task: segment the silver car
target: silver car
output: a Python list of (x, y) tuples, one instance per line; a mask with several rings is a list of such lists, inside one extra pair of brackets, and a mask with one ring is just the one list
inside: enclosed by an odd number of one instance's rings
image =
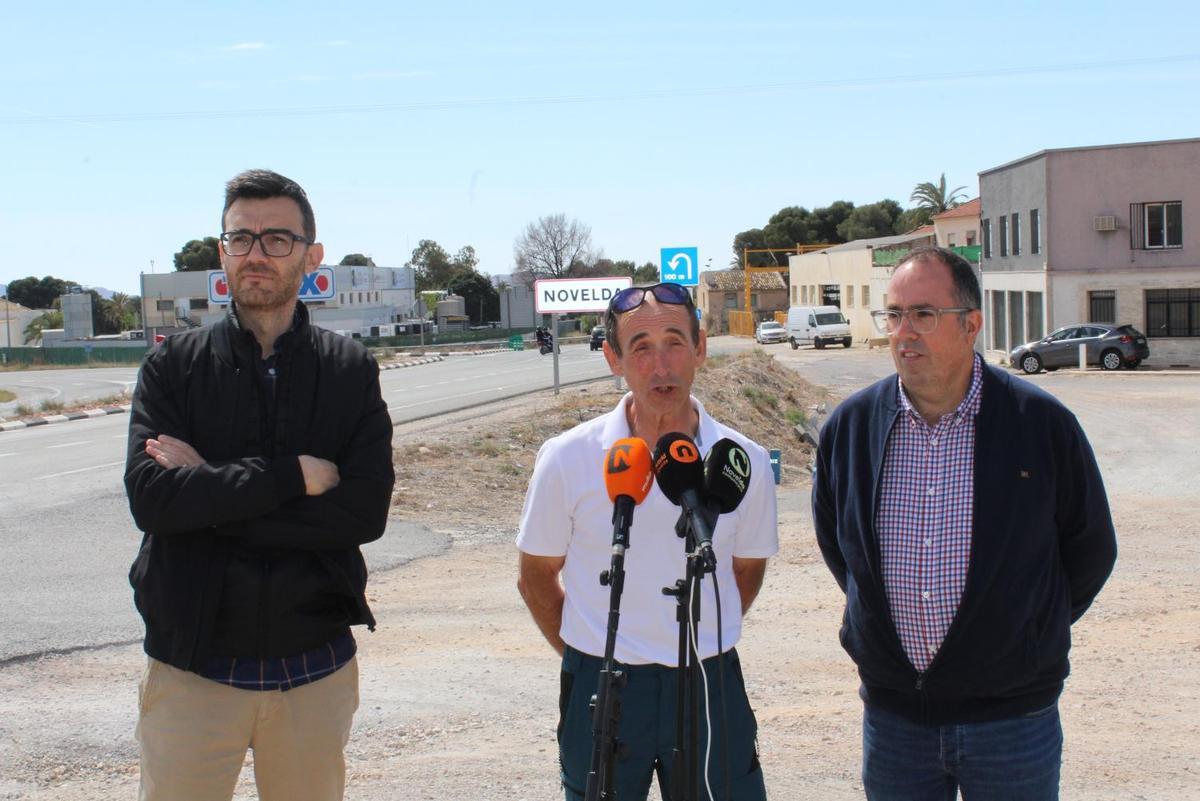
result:
[(755, 341), (760, 344), (777, 343), (785, 342), (788, 338), (786, 329), (779, 323), (775, 321), (765, 321), (758, 324), (755, 334)]
[(1071, 325), (1058, 329), (1039, 341), (1022, 344), (1010, 353), (1010, 364), (1028, 374), (1036, 373), (1043, 369), (1050, 371), (1063, 367), (1077, 366), (1079, 362), (1079, 349), (1082, 344), (1086, 349), (1086, 362), (1091, 365), (1098, 365), (1106, 370), (1135, 369), (1149, 356), (1149, 347), (1145, 336), (1131, 325), (1090, 323)]

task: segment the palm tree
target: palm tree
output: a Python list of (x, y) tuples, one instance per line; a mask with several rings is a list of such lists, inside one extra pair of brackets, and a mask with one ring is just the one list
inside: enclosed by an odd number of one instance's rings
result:
[(961, 186), (947, 192), (947, 183), (943, 172), (938, 183), (924, 182), (917, 185), (910, 197), (910, 201), (916, 201), (919, 208), (925, 208), (930, 210), (931, 214), (938, 214), (959, 205), (967, 196), (960, 191), (967, 187)]
[(39, 341), (44, 330), (62, 328), (63, 324), (63, 313), (59, 310), (49, 310), (34, 318), (29, 322), (24, 331), (24, 344)]

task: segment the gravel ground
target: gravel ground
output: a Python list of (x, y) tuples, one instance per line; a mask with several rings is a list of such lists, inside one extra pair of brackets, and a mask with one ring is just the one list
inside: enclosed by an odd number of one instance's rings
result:
[[(609, 407), (611, 381), (555, 398), (546, 394), (490, 413), (472, 412), (398, 430), (396, 515), (449, 535), (454, 545), (443, 553), (373, 577), (369, 592), (380, 626), (374, 635), (361, 635), (362, 701), (349, 751), (349, 799), (551, 799), (558, 796), (554, 742), (558, 662), (535, 628), (515, 591), (515, 532), (524, 480), (544, 431)], [(1063, 799), (1200, 799), (1200, 512), (1194, 478), (1200, 468), (1199, 378), (1058, 376), (1040, 382), (1075, 409), (1093, 441), (1109, 488), (1122, 550), (1114, 576), (1088, 615), (1074, 628), (1073, 672), (1061, 705), (1066, 736)], [(859, 799), (860, 711), (853, 667), (836, 642), (842, 599), (818, 556), (809, 517), (804, 453), (781, 426), (759, 435), (764, 444), (786, 442), (784, 482), (779, 491), (782, 553), (774, 559), (739, 646), (759, 722), (762, 758), (772, 798)], [(137, 773), (133, 732), (136, 684), (145, 659), (137, 647), (115, 647), (9, 665), (0, 671), (0, 799), (122, 800), (135, 796)], [(763, 361), (728, 366), (777, 400), (758, 400), (764, 419), (793, 407), (807, 413), (824, 399), (819, 389), (789, 382)], [(758, 432), (757, 410), (737, 407), (724, 418)], [(248, 771), (238, 788), (238, 799), (255, 797)], [(750, 399), (735, 381), (724, 400)], [(484, 512), (463, 512), (465, 497)], [(730, 387), (710, 373), (699, 381)]]

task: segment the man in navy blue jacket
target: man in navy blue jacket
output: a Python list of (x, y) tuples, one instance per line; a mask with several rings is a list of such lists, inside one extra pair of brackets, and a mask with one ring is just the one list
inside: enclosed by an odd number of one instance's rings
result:
[(1116, 557), (1115, 535), (1101, 476), (1089, 443), (1074, 415), (1052, 396), (983, 362), (973, 349), (982, 324), (979, 284), (970, 265), (951, 250), (922, 247), (898, 266), (889, 284), (886, 309), (871, 312), (878, 329), (888, 335), (897, 373), (843, 401), (822, 429), (813, 488), (814, 525), (823, 557), (847, 598), (839, 640), (858, 666), (863, 702), (863, 780), (868, 800), (953, 799), (960, 788), (965, 799), (1058, 799), (1062, 738), (1057, 702), (1069, 669), (1070, 626), (1084, 614), (1110, 574)]

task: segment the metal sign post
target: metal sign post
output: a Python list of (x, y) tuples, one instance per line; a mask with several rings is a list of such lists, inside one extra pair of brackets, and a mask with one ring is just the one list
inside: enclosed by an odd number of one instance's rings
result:
[(554, 391), (556, 395), (560, 393), (560, 386), (559, 357), (560, 353), (559, 332), (559, 323), (560, 315), (555, 312), (552, 316), (552, 324), (551, 329), (553, 333), (553, 363)]

